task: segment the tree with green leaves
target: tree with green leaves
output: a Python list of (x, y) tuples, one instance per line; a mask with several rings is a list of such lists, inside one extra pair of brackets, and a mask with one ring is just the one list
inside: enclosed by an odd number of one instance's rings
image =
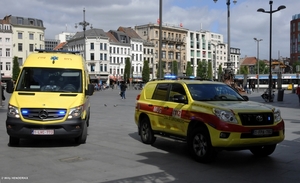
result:
[[(269, 70), (265, 68), (267, 67), (265, 62), (264, 62), (260, 60), (258, 61), (259, 67), (259, 74), (265, 74), (269, 73)], [(255, 73), (257, 74), (257, 63), (254, 68)]]
[(178, 73), (178, 63), (175, 59), (172, 63), (172, 75), (176, 75), (177, 77)]
[(240, 69), (240, 73), (244, 75), (243, 85), (244, 87), (247, 83), (247, 76), (249, 73), (248, 67), (245, 65), (243, 66), (241, 66)]
[(213, 79), (212, 68), (212, 62), (208, 62), (208, 66), (207, 75), (207, 79)]
[(150, 79), (150, 71), (149, 64), (148, 60), (145, 60), (143, 66), (142, 75), (142, 79), (144, 83), (148, 82)]
[(197, 73), (197, 77), (200, 77), (202, 79), (208, 79), (207, 70), (208, 70), (207, 66), (208, 68), (206, 60), (201, 60), (203, 61), (198, 61)]
[[(123, 78), (124, 76), (124, 81), (129, 82), (130, 76), (130, 70), (131, 64), (130, 59), (128, 56), (125, 60), (125, 65), (124, 74)], [(131, 72), (133, 72), (132, 70)]]
[(191, 65), (191, 63), (189, 60), (187, 63), (186, 72), (186, 76), (193, 76), (193, 69)]
[(14, 56), (13, 61), (13, 66), (12, 77), (13, 81), (16, 81), (18, 77), (20, 72), (20, 68), (18, 60), (18, 57), (16, 56)]
[[(160, 62), (158, 62), (157, 77), (158, 78), (164, 78), (164, 74), (165, 62), (161, 61)], [(161, 72), (161, 77), (160, 75)], [(161, 62), (161, 65), (160, 63)]]

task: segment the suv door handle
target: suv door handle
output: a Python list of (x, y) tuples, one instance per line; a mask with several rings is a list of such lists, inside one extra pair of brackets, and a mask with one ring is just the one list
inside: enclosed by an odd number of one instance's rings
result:
[(153, 107), (153, 105), (152, 104), (148, 104), (149, 107)]
[(164, 109), (169, 109), (169, 107), (168, 106), (164, 106)]

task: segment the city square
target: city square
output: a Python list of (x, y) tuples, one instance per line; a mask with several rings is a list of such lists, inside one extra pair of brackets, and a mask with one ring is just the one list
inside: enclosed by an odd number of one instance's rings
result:
[[(159, 138), (153, 146), (143, 144), (137, 132), (137, 127), (134, 121), (134, 112), (136, 96), (141, 90), (127, 89), (125, 101), (120, 99), (118, 89), (108, 89), (95, 92), (91, 98), (91, 117), (86, 144), (76, 145), (72, 139), (52, 140), (21, 140), (19, 147), (8, 147), (8, 136), (5, 130), (5, 124), (3, 120), (1, 131), (1, 145), (0, 152), (1, 165), (0, 169), (1, 175), (1, 183), (12, 182), (28, 182), (33, 183), (44, 182), (89, 183), (112, 182), (201, 182), (267, 182), (298, 182), (300, 178), (298, 168), (300, 164), (299, 157), (300, 132), (299, 128), (300, 124), (298, 111), (300, 107), (296, 95), (289, 90), (285, 90), (283, 101), (277, 101), (275, 96), (274, 102), (269, 104), (280, 108), (285, 124), (286, 137), (284, 141), (280, 143), (273, 154), (265, 158), (255, 158), (250, 151), (221, 151), (214, 162), (210, 164), (203, 164), (195, 162), (189, 155), (186, 149), (186, 144), (179, 141), (171, 141)], [(261, 97), (262, 91), (249, 93), (250, 101), (265, 103)], [(1, 118), (6, 120), (7, 102), (6, 100), (0, 111)], [(10, 95), (6, 93), (7, 101)]]

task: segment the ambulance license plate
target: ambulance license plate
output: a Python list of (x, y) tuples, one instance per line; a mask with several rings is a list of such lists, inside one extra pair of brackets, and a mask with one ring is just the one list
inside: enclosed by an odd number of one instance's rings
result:
[(54, 135), (54, 130), (52, 129), (48, 129), (46, 130), (33, 130), (32, 133), (34, 135)]

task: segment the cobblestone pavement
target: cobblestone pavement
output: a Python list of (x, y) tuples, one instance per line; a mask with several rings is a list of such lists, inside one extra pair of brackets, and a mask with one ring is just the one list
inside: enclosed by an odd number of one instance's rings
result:
[[(0, 132), (0, 183), (95, 183), (104, 182), (109, 183), (113, 182), (120, 183), (159, 183), (163, 182), (182, 183), (212, 183), (216, 182), (229, 183), (263, 183), (267, 182), (280, 183), (289, 183), (300, 182), (300, 121), (299, 104), (296, 95), (287, 90), (285, 91), (283, 101), (277, 101), (275, 95), (275, 101), (269, 104), (280, 108), (286, 124), (286, 139), (278, 145), (274, 153), (266, 158), (255, 158), (250, 151), (236, 151), (230, 152), (222, 151), (214, 163), (210, 164), (204, 164), (198, 163), (191, 159), (186, 149), (186, 144), (181, 142), (158, 139), (153, 146), (141, 143), (134, 120), (134, 114), (135, 100), (139, 90), (127, 90), (125, 100), (121, 100), (118, 94), (118, 90), (97, 91), (91, 98), (92, 102), (91, 120), (88, 135), (87, 143), (78, 146), (74, 144), (73, 140), (66, 139), (62, 140), (22, 140), (19, 147), (9, 147), (5, 126), (7, 100), (0, 109), (0, 117), (2, 121)], [(262, 93), (254, 92), (248, 95), (250, 100), (265, 103), (260, 96)], [(10, 95), (6, 94), (8, 100)]]

